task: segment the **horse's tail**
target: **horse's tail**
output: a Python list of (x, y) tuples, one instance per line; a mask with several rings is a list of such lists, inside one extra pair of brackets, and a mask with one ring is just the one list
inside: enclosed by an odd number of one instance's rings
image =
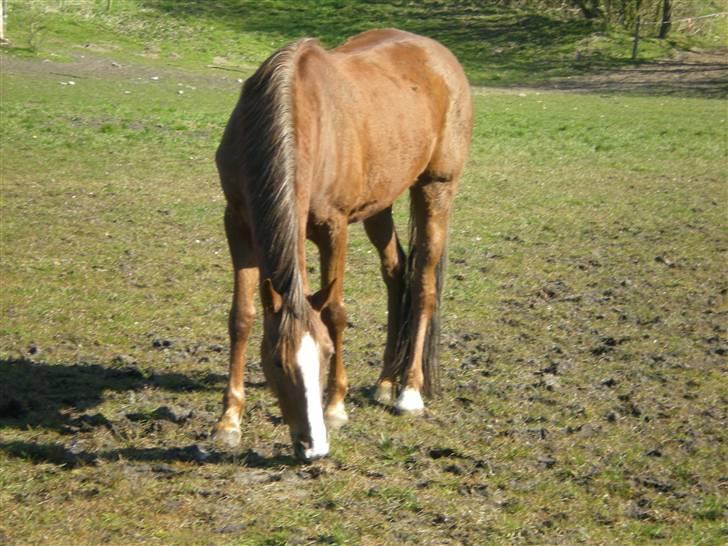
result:
[[(399, 332), (393, 367), (396, 375), (400, 376), (400, 383), (404, 385), (413, 346), (413, 341), (416, 333), (414, 329), (414, 315), (416, 311), (412, 304), (412, 292), (418, 242), (418, 237), (422, 236), (417, 230), (415, 220), (412, 200), (410, 200), (409, 239), (409, 247), (404, 274), (404, 283), (400, 305)], [(447, 241), (435, 271), (436, 292), (433, 312), (426, 332), (423, 350), (422, 369), (424, 378), (423, 393), (427, 396), (431, 397), (439, 393), (440, 389), (439, 357), (440, 341), (440, 311), (441, 295), (446, 271), (447, 257)]]

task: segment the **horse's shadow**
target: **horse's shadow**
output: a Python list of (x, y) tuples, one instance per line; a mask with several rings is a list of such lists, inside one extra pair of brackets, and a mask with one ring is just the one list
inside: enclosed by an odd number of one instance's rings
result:
[(380, 406), (380, 404), (374, 400), (374, 396), (376, 389), (376, 385), (363, 385), (350, 388), (348, 394), (348, 403), (361, 408), (375, 406)]

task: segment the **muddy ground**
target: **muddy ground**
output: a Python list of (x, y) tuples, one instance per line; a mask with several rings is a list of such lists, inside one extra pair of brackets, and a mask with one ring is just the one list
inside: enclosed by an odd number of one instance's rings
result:
[[(71, 544), (484, 544), (725, 543), (727, 390), (725, 182), (711, 157), (690, 173), (631, 171), (624, 179), (596, 179), (616, 189), (572, 201), (532, 228), (541, 194), (530, 196), (505, 217), (488, 219), (471, 203), (482, 199), (475, 173), (466, 182), (453, 229), (442, 347), (443, 392), (422, 419), (404, 419), (370, 400), (383, 346), (384, 313), (376, 263), (364, 250), (352, 252), (348, 275), (352, 293), (345, 355), (352, 379), (348, 402), (351, 424), (333, 437), (331, 457), (306, 466), (292, 459), (286, 430), (256, 358), (261, 333), (254, 334), (246, 382), (248, 400), (240, 448), (224, 449), (210, 441), (209, 432), (219, 413), (227, 359), (227, 342), (224, 335), (228, 265), (217, 215), (206, 239), (186, 251), (201, 256), (193, 269), (167, 270), (158, 260), (184, 234), (205, 223), (197, 217), (172, 225), (171, 205), (150, 204), (152, 238), (134, 239), (134, 230), (113, 218), (103, 239), (121, 239), (125, 245), (97, 251), (110, 255), (129, 293), (140, 290), (169, 316), (120, 343), (88, 332), (74, 336), (66, 322), (40, 340), (31, 336), (45, 316), (26, 317), (22, 306), (35, 300), (32, 292), (2, 306), (7, 327), (0, 338), (0, 542)], [(723, 97), (728, 65), (720, 55), (701, 53), (653, 64), (556, 81), (536, 91)], [(77, 59), (70, 63), (39, 62), (2, 56), (3, 72), (35, 78), (143, 80), (160, 75), (214, 90), (238, 87), (238, 75), (212, 69), (202, 75), (114, 65), (110, 59)], [(184, 333), (178, 314), (199, 312), (156, 299), (155, 292), (181, 285), (191, 292), (214, 278), (220, 297), (203, 302), (211, 335)], [(18, 291), (44, 270), (13, 245), (13, 233), (2, 234), (12, 260), (2, 257)], [(15, 218), (30, 215), (20, 204), (38, 176), (14, 177), (5, 212)], [(100, 182), (86, 195), (83, 210), (116, 210), (121, 199)], [(117, 284), (93, 292), (107, 315), (115, 313)], [(61, 191), (50, 189), (42, 210), (74, 211)], [(569, 207), (578, 212), (570, 229), (553, 222)], [(220, 195), (212, 184), (198, 191), (200, 201)], [(480, 233), (488, 221), (488, 245), (464, 234)], [(677, 213), (665, 213), (676, 199), (687, 203)], [(71, 257), (68, 276), (87, 258)], [(162, 239), (145, 262), (145, 247)], [(203, 184), (175, 179), (188, 190)], [(509, 90), (484, 89), (485, 94), (512, 94)], [(475, 150), (472, 172), (476, 173), (481, 152)], [(361, 232), (352, 241), (363, 249)], [(588, 208), (602, 198), (605, 207)]]

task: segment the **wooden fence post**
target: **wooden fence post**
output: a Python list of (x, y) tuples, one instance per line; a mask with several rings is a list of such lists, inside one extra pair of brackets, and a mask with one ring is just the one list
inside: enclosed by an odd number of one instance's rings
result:
[(638, 45), (639, 41), (640, 23), (640, 17), (641, 16), (637, 15), (636, 20), (634, 37), (633, 41), (632, 56), (633, 61), (637, 60)]

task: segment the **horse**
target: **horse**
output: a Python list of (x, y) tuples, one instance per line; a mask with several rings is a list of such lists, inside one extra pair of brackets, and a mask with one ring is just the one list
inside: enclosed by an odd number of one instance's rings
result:
[[(258, 289), (263, 309), (261, 360), (266, 382), (277, 397), (284, 422), (288, 425), (295, 455), (306, 462), (329, 454), (328, 429), (336, 430), (349, 420), (344, 403), (348, 385), (342, 349), (347, 320), (343, 292), (348, 224), (361, 221), (380, 258), (388, 305), (387, 334), (381, 373), (376, 384), (374, 399), (401, 414), (422, 414), (425, 408), (423, 397), (436, 394), (440, 298), (446, 251), (448, 217), (468, 153), (472, 129), (472, 103), (468, 81), (457, 59), (445, 46), (429, 38), (393, 28), (361, 33), (328, 51), (316, 39), (302, 38), (274, 52), (245, 83), (225, 129), (215, 159), (226, 202), (224, 222), (233, 268), (234, 286), (228, 324), (230, 343), (229, 380), (223, 396), (223, 411), (213, 430), (213, 439), (234, 448), (241, 440), (240, 424), (245, 400), (243, 379), (248, 338), (256, 313), (253, 296)], [(410, 196), (410, 243), (407, 255), (401, 246), (392, 217), (392, 203), (408, 188)], [(306, 268), (305, 239), (311, 240), (319, 251), (321, 290), (310, 294)], [(325, 365), (329, 366), (325, 406), (323, 402)]]

